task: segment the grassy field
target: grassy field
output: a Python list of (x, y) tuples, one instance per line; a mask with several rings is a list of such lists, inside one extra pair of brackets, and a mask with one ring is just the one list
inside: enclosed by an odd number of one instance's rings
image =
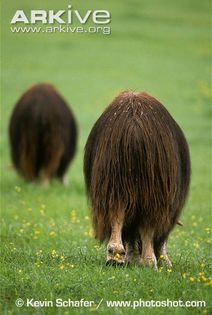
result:
[[(92, 34), (13, 34), (10, 30), (10, 21), (16, 9), (60, 9), (67, 8), (68, 1), (46, 0), (31, 0), (8, 1), (4, 0), (2, 6), (2, 28), (1, 141), (1, 279), (0, 287), (1, 305), (1, 314), (144, 314), (209, 314), (211, 303), (210, 253), (211, 245), (211, 204), (210, 97), (210, 81), (209, 72), (211, 56), (210, 37), (210, 1), (189, 0), (129, 1), (81, 1), (71, 0), (72, 6), (84, 13), (88, 9), (108, 9), (112, 16), (112, 35)], [(155, 271), (134, 266), (123, 268), (105, 267), (105, 247), (100, 245), (93, 239), (89, 210), (85, 194), (82, 167), (84, 146), (89, 132), (93, 124), (105, 107), (120, 91), (130, 89), (148, 92), (160, 100), (167, 108), (183, 129), (190, 145), (192, 164), (192, 179), (189, 198), (181, 218), (185, 227), (176, 227), (169, 239), (169, 252), (173, 265), (173, 269)], [(7, 131), (9, 118), (13, 107), (20, 94), (33, 83), (47, 81), (53, 83), (70, 103), (78, 121), (79, 129), (78, 153), (68, 172), (70, 186), (64, 187), (55, 181), (47, 188), (25, 183), (11, 168)], [(140, 299), (145, 300), (203, 300), (207, 302), (207, 308), (132, 308), (128, 307), (110, 308), (105, 304), (107, 300), (135, 301)], [(91, 308), (18, 308), (15, 304), (16, 298), (42, 300), (53, 300), (57, 298), (76, 300), (83, 299), (96, 302)], [(103, 299), (98, 309), (95, 307)]]

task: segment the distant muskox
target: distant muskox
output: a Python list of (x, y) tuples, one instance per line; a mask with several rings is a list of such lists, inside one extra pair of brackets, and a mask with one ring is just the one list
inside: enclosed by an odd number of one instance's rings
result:
[(190, 178), (190, 161), (188, 145), (181, 129), (162, 104), (154, 98), (145, 93), (123, 92), (109, 105), (94, 125), (88, 138), (85, 149), (84, 166), (84, 171), (86, 186), (92, 209), (94, 231), (96, 238), (101, 241), (108, 240), (107, 251), (107, 263), (122, 263), (131, 261), (138, 243), (140, 250), (140, 261), (141, 265), (157, 267), (157, 261), (171, 266), (166, 249), (166, 243), (169, 233), (177, 222), (188, 193)]
[(16, 104), (12, 114), (9, 126), (9, 134), (11, 149), (11, 155), (14, 166), (20, 175), (29, 181), (39, 181), (45, 185), (54, 177), (64, 181), (64, 176), (69, 164), (75, 154), (77, 135), (77, 127), (73, 114), (65, 101), (52, 85), (46, 84), (38, 84), (33, 86), (24, 93)]

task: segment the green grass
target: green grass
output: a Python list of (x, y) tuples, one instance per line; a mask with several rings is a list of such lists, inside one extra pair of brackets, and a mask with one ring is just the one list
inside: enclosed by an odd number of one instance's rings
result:
[[(9, 29), (12, 16), (17, 9), (60, 9), (67, 8), (67, 1), (47, 0), (31, 0), (8, 1), (4, 0), (2, 6), (2, 43), (1, 152), (1, 275), (1, 314), (111, 314), (115, 313), (120, 314), (207, 314), (211, 305), (210, 281), (211, 183), (210, 119), (211, 115), (210, 102), (210, 81), (209, 72), (211, 56), (210, 37), (210, 1), (189, 0), (129, 1), (70, 1), (74, 8), (81, 10), (104, 8), (110, 10), (112, 17), (112, 35), (72, 34), (12, 34)], [(192, 162), (192, 179), (189, 199), (182, 215), (183, 228), (177, 226), (169, 238), (169, 251), (174, 270), (163, 270), (159, 272), (134, 266), (123, 268), (105, 267), (105, 246), (99, 247), (98, 243), (93, 239), (88, 205), (86, 199), (82, 172), (83, 150), (90, 129), (107, 104), (121, 91), (129, 88), (140, 91), (145, 90), (160, 100), (167, 108), (183, 129), (189, 142)], [(48, 81), (54, 84), (70, 103), (78, 121), (80, 131), (77, 155), (67, 174), (71, 184), (66, 188), (55, 182), (47, 188), (25, 183), (11, 168), (7, 131), (9, 118), (13, 107), (21, 93), (32, 84), (41, 81)], [(148, 308), (142, 309), (122, 308), (112, 309), (106, 307), (106, 300), (137, 300), (140, 298), (146, 300), (205, 300), (208, 308), (168, 308)], [(98, 310), (87, 308), (60, 308), (59, 309), (15, 307), (16, 298), (33, 298), (37, 300), (52, 300), (58, 298), (78, 300), (82, 298), (93, 301), (97, 304), (104, 299)]]

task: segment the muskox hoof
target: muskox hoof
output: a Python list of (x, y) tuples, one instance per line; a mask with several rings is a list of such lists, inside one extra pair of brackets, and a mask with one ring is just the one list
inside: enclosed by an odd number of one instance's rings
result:
[(154, 257), (142, 257), (140, 260), (140, 264), (145, 267), (150, 267), (156, 270), (158, 270), (156, 257), (152, 256)]
[(108, 245), (107, 250), (107, 254), (106, 265), (121, 265), (125, 264), (126, 259), (126, 255), (125, 250), (123, 246), (112, 245)]
[(66, 187), (69, 185), (69, 182), (67, 177), (65, 176), (60, 179), (62, 184)]
[(172, 268), (172, 264), (168, 256), (166, 255), (161, 255), (158, 260), (158, 265), (163, 267)]
[(132, 255), (130, 254), (131, 255), (127, 254), (126, 256), (125, 263), (127, 264), (131, 264), (132, 263), (134, 258), (133, 253)]
[(49, 181), (50, 182), (48, 178), (41, 178), (40, 181), (41, 186), (46, 187), (50, 186), (49, 185)]

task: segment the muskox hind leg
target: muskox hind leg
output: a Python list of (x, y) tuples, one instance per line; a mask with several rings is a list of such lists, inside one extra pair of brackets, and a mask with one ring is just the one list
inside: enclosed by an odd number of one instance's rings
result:
[(114, 217), (111, 221), (111, 234), (107, 247), (107, 264), (124, 264), (125, 262), (125, 251), (122, 240), (122, 231), (124, 219), (124, 215), (122, 212), (118, 212), (116, 217)]
[(134, 258), (135, 252), (134, 244), (131, 243), (133, 242), (127, 242), (126, 245), (126, 263), (128, 263), (128, 264), (132, 262)]
[(172, 264), (168, 256), (167, 251), (167, 242), (165, 241), (162, 246), (160, 250), (159, 255), (158, 264), (162, 266), (165, 266), (171, 268), (172, 266)]
[(148, 230), (142, 230), (144, 229), (140, 230), (140, 235), (142, 243), (142, 251), (140, 261), (141, 265), (155, 268), (156, 270), (157, 268), (157, 260), (154, 252), (153, 241), (154, 235), (154, 231), (150, 229)]
[(59, 147), (55, 149), (53, 147), (49, 155), (50, 156), (48, 160), (46, 157), (44, 164), (41, 169), (39, 173), (39, 177), (40, 183), (44, 186), (48, 186), (49, 182), (54, 175), (55, 175), (59, 165), (63, 152), (63, 147)]

